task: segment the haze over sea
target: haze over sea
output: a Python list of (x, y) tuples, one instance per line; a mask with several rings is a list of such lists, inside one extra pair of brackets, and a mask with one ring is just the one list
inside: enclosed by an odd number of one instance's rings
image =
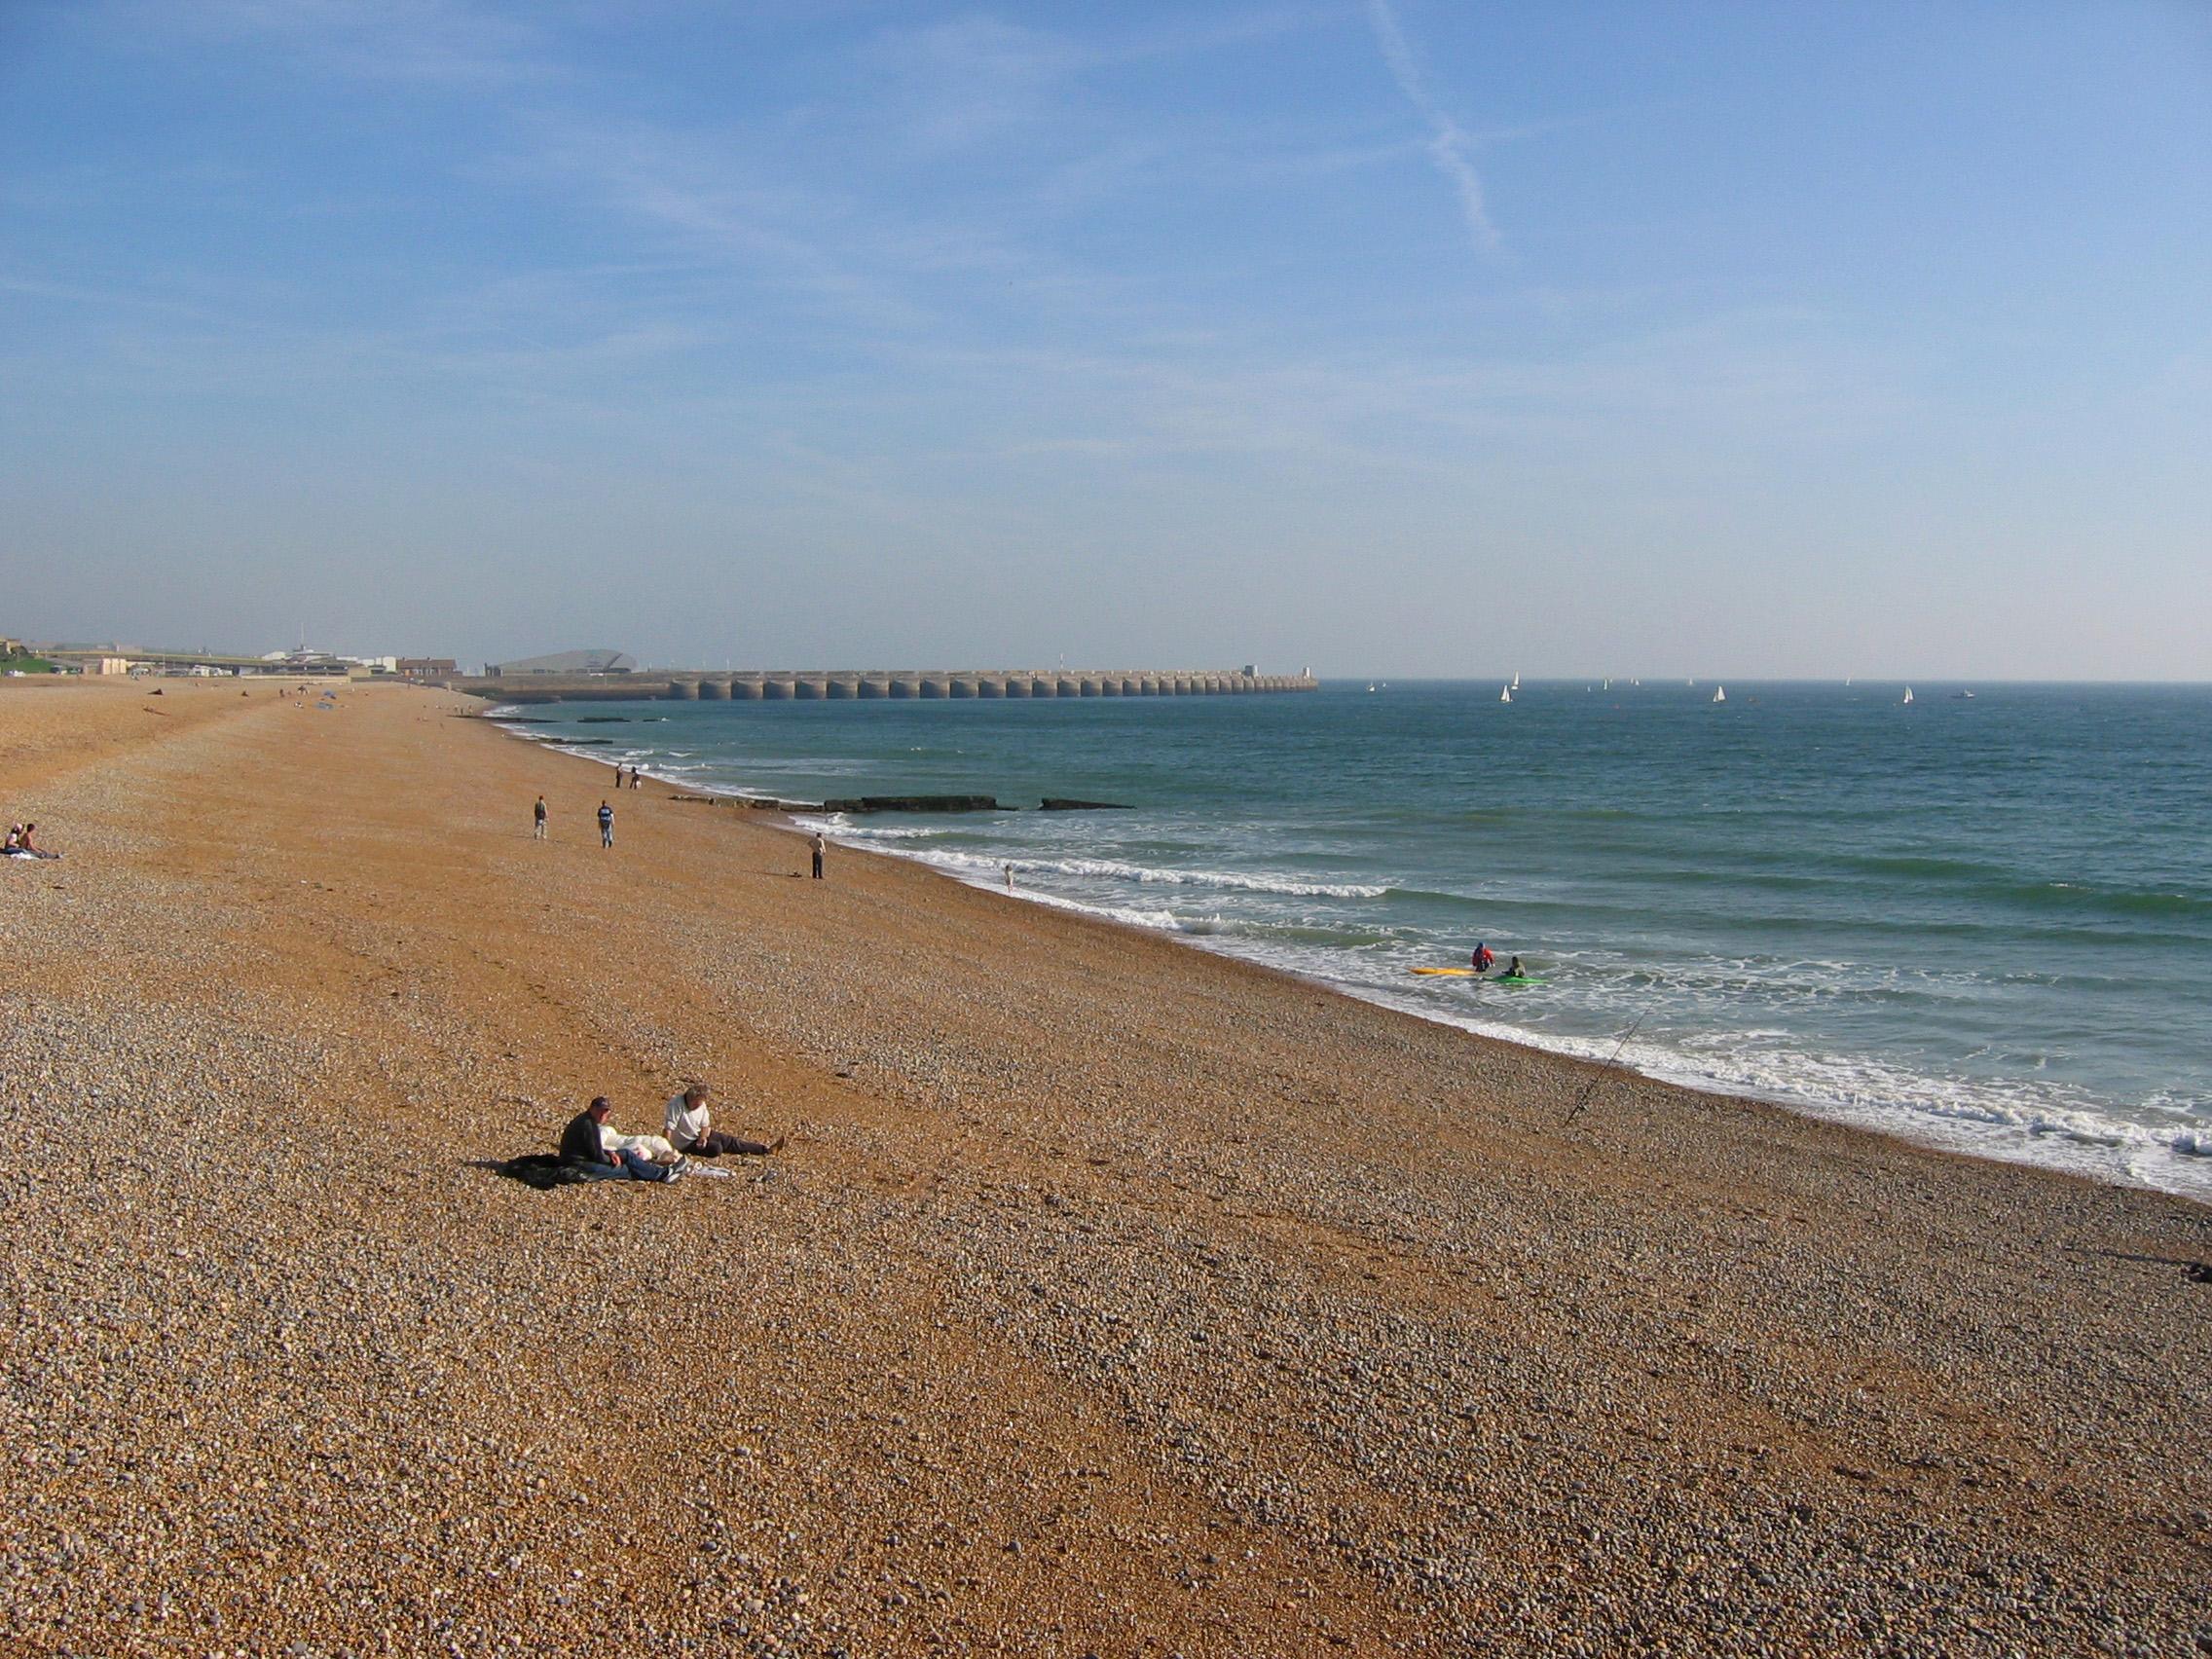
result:
[[(919, 859), (969, 881), (1014, 888), (1022, 897), (1176, 935), (1443, 1022), (1757, 1098), (1922, 1141), (2212, 1199), (2212, 688), (1928, 684), (1667, 684), (1530, 682), (1505, 705), (1497, 682), (1329, 682), (1317, 693), (1227, 698), (592, 704), (533, 708), (528, 732), (702, 790), (810, 800), (879, 793), (977, 793), (1032, 809), (1045, 794), (1126, 803), (1126, 811), (824, 819), (832, 839)], [(1463, 964), (1478, 940), (1541, 977), (1529, 987), (1411, 975), (1416, 966)]]

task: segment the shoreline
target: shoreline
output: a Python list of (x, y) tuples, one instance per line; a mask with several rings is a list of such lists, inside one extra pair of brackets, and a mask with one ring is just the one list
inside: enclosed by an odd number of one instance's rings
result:
[[(918, 1651), (1249, 1655), (1612, 1651), (1657, 1639), (1680, 1652), (2185, 1650), (2206, 1625), (2212, 1293), (2185, 1272), (2212, 1255), (2212, 1215), (2183, 1199), (1937, 1152), (1751, 1103), (1614, 1074), (1571, 1129), (1560, 1126), (1594, 1067), (1436, 1024), (1161, 937), (1004, 903), (905, 861), (834, 854), (816, 883), (790, 829), (627, 791), (610, 852), (590, 829), (603, 764), (481, 730), (442, 692), (365, 688), (325, 712), (235, 690), (172, 692), (157, 720), (134, 690), (0, 701), (0, 797), (33, 808), (66, 861), (0, 874), (19, 990), (0, 1053), (25, 1154), (0, 1165), (10, 1337), (0, 1347), (0, 1496), (18, 1523), (0, 1616), (29, 1653), (556, 1647), (580, 1654)], [(716, 1083), (719, 1124), (791, 1144), (724, 1180), (534, 1193), (488, 1167), (551, 1141), (593, 1092), (635, 1131), (687, 1074)], [(536, 793), (555, 809), (548, 843), (528, 828)]]
[[(776, 812), (750, 803), (776, 799), (738, 789), (646, 773), (656, 784), (747, 804), (766, 821), (822, 820), (834, 845), (925, 867), (956, 884), (1115, 927), (1150, 933), (1209, 956), (1246, 963), (1363, 1003), (1482, 1039), (1722, 1100), (1753, 1104), (1933, 1153), (2041, 1170), (2123, 1189), (2153, 1192), (2212, 1209), (2212, 1175), (2195, 1177), (2194, 1162), (2212, 1163), (2212, 1131), (2177, 1129), (2171, 1141), (2117, 1115), (2102, 1124), (2068, 1124), (2076, 1109), (2052, 1105), (2031, 1122), (2008, 1121), (1993, 1107), (1962, 1108), (1950, 1113), (1828, 1097), (1808, 1089), (1744, 1088), (1694, 1073), (1674, 1056), (1615, 1054), (1617, 1037), (1563, 1037), (1553, 1041), (1495, 1021), (1435, 1010), (1382, 989), (1270, 962), (1264, 955), (1191, 930), (1130, 922), (1096, 904), (1025, 888), (1008, 889), (980, 874), (972, 877), (932, 862), (926, 853), (877, 845), (869, 837), (841, 838), (827, 823), (838, 815), (780, 800)], [(2144, 1155), (2181, 1165), (2179, 1173), (2164, 1180), (2100, 1159), (2100, 1151), (2127, 1156), (2135, 1146)], [(483, 715), (510, 737), (594, 761), (560, 739), (526, 737), (489, 709)], [(2083, 1147), (2079, 1157), (2053, 1159), (2039, 1149), (2046, 1145)]]

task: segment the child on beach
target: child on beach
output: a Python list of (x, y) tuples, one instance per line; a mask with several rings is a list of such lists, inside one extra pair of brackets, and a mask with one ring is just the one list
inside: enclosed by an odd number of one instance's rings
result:
[(540, 794), (536, 799), (534, 810), (534, 839), (544, 840), (547, 835), (547, 827), (548, 811), (544, 797)]

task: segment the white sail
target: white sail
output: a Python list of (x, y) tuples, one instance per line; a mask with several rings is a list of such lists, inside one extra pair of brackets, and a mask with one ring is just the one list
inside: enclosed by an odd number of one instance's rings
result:
[(1512, 702), (1512, 688), (1509, 684), (1501, 688), (1500, 702), (1509, 704)]
[(1716, 704), (1726, 702), (1724, 686), (1716, 686), (1712, 701)]
[(1914, 701), (1914, 696), (1911, 687), (1907, 686), (1904, 691), (1902, 703), (1908, 705)]

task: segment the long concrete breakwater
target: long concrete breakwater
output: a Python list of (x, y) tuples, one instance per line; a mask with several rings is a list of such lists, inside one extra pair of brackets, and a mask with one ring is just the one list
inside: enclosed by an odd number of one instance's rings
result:
[(611, 675), (456, 677), (442, 682), (459, 692), (514, 703), (599, 700), (872, 700), (1223, 695), (1313, 690), (1318, 683), (1309, 673), (1277, 677), (1243, 671), (1085, 671), (1057, 670), (646, 671)]

